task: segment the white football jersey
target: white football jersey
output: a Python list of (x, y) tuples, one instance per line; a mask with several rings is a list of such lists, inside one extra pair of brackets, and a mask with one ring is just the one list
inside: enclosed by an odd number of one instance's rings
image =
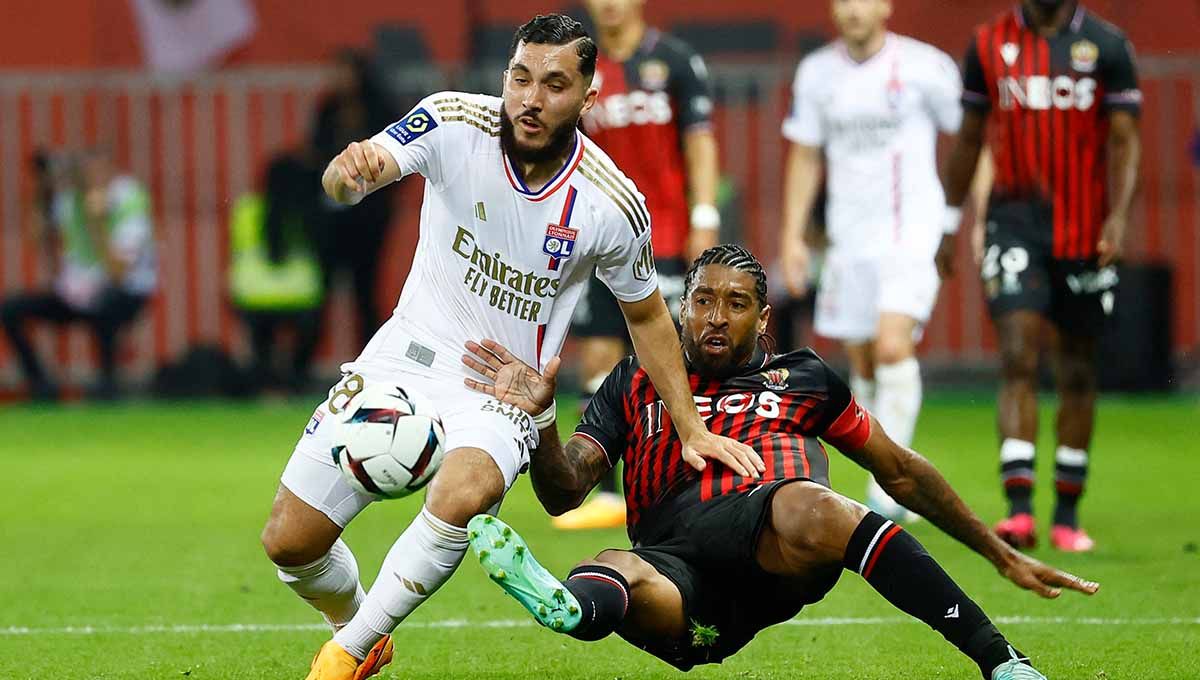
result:
[(962, 121), (960, 76), (955, 62), (940, 50), (912, 38), (888, 33), (883, 49), (861, 64), (852, 60), (841, 40), (827, 45), (801, 60), (794, 82), (792, 111), (783, 125), (783, 136), (796, 143), (823, 148), (827, 171), (827, 197), (826, 224), (833, 247), (869, 258), (899, 248), (932, 256), (941, 237), (940, 229), (945, 203), (936, 165), (937, 131), (956, 133)]
[(395, 158), (403, 176), (419, 172), (426, 180), (414, 261), (392, 316), (371, 339), (356, 361), (342, 367), (348, 371), (397, 370), (449, 377), (458, 382), (472, 373), (460, 363), (466, 341), (493, 339), (539, 370), (560, 351), (576, 304), (594, 271), (620, 301), (638, 301), (656, 293), (658, 285), (650, 239), (650, 219), (642, 195), (593, 142), (577, 131), (569, 159), (554, 178), (538, 191), (529, 191), (500, 147), (500, 98), (476, 94), (443, 91), (423, 99), (408, 115), (371, 138)]

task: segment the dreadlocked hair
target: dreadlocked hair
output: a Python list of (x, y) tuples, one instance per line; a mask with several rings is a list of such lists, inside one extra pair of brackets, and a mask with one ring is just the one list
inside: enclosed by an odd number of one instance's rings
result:
[[(755, 292), (760, 310), (767, 305), (767, 276), (761, 263), (749, 250), (739, 245), (727, 243), (708, 248), (695, 259), (685, 275), (684, 299), (688, 297), (699, 270), (706, 265), (722, 265), (751, 275), (755, 281)], [(767, 353), (775, 353), (775, 340), (769, 335), (764, 333), (757, 338)]]

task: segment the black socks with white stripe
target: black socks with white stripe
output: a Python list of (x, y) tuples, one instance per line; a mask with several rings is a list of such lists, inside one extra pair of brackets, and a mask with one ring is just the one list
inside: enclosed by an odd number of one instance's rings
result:
[(601, 565), (580, 566), (571, 571), (565, 583), (566, 588), (579, 600), (582, 611), (581, 623), (568, 634), (582, 641), (593, 641), (601, 639), (615, 631), (627, 614), (629, 599), (629, 585), (625, 578), (616, 570)]
[(992, 669), (1010, 659), (1008, 643), (983, 612), (954, 582), (914, 537), (877, 513), (869, 512), (854, 532), (847, 546), (843, 567), (859, 574), (886, 599), (897, 608), (922, 621), (940, 633), (952, 644), (978, 664), (985, 678), (990, 678)]

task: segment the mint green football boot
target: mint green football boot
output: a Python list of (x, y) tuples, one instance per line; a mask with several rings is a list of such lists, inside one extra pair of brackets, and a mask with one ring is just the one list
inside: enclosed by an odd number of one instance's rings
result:
[(575, 629), (581, 621), (581, 607), (574, 595), (533, 557), (523, 539), (510, 527), (500, 520), (490, 515), (477, 515), (468, 522), (468, 539), (483, 568), (496, 583), (533, 615), (540, 624), (556, 632), (566, 633)]
[(990, 680), (1048, 680), (1044, 675), (1025, 663), (1028, 659), (1020, 658), (1010, 645), (1009, 652), (1012, 658), (993, 669)]

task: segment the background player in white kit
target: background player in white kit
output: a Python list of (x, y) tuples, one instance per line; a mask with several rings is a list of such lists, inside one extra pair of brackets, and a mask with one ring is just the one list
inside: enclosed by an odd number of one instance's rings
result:
[[(961, 121), (959, 73), (951, 57), (931, 46), (887, 31), (885, 23), (891, 12), (890, 0), (832, 0), (832, 14), (841, 38), (806, 57), (796, 71), (793, 110), (783, 125), (783, 135), (791, 141), (785, 179), (781, 254), (787, 286), (795, 297), (807, 288), (809, 253), (803, 237), (821, 179), (823, 164), (828, 164), (826, 222), (830, 245), (817, 294), (815, 329), (818, 334), (841, 341), (850, 360), (852, 389), (901, 445), (910, 446), (921, 402), (922, 386), (914, 345), (934, 306), (940, 282), (934, 259), (944, 229), (957, 229), (957, 220), (950, 224), (936, 168), (936, 132), (956, 133)], [(871, 479), (867, 500), (880, 514), (912, 519)]]
[[(552, 416), (534, 421), (528, 414), (466, 389), (464, 380), (474, 376), (459, 363), (465, 344), (490, 337), (506, 345), (528, 363), (552, 374), (577, 300), (595, 269), (620, 301), (638, 354), (662, 394), (686, 443), (684, 459), (702, 469), (710, 457), (756, 478), (763, 464), (750, 448), (708, 432), (694, 407), (683, 366), (677, 334), (657, 286), (646, 209), (634, 185), (576, 128), (580, 117), (593, 103), (596, 48), (579, 23), (560, 14), (536, 18), (516, 31), (501, 98), (444, 91), (426, 98), (407, 116), (367, 141), (353, 143), (329, 164), (322, 181), (326, 192), (340, 203), (355, 203), (372, 191), (415, 171), (426, 179), (419, 238), (410, 275), (391, 319), (378, 331), (314, 415), (288, 463), (263, 536), (263, 544), (285, 583), (322, 613), (336, 633), (313, 661), (310, 680), (349, 680), (370, 676), (391, 659), (391, 630), (448, 579), (459, 564), (467, 546), (466, 523), (474, 514), (495, 511), (539, 440), (539, 429), (555, 427)], [(353, 555), (340, 538), (342, 528), (374, 499), (353, 491), (331, 461), (329, 428), (320, 429), (322, 418), (367, 384), (383, 379), (427, 395), (445, 423), (447, 456), (427, 492), (423, 510), (392, 547), (370, 592), (364, 595)]]

